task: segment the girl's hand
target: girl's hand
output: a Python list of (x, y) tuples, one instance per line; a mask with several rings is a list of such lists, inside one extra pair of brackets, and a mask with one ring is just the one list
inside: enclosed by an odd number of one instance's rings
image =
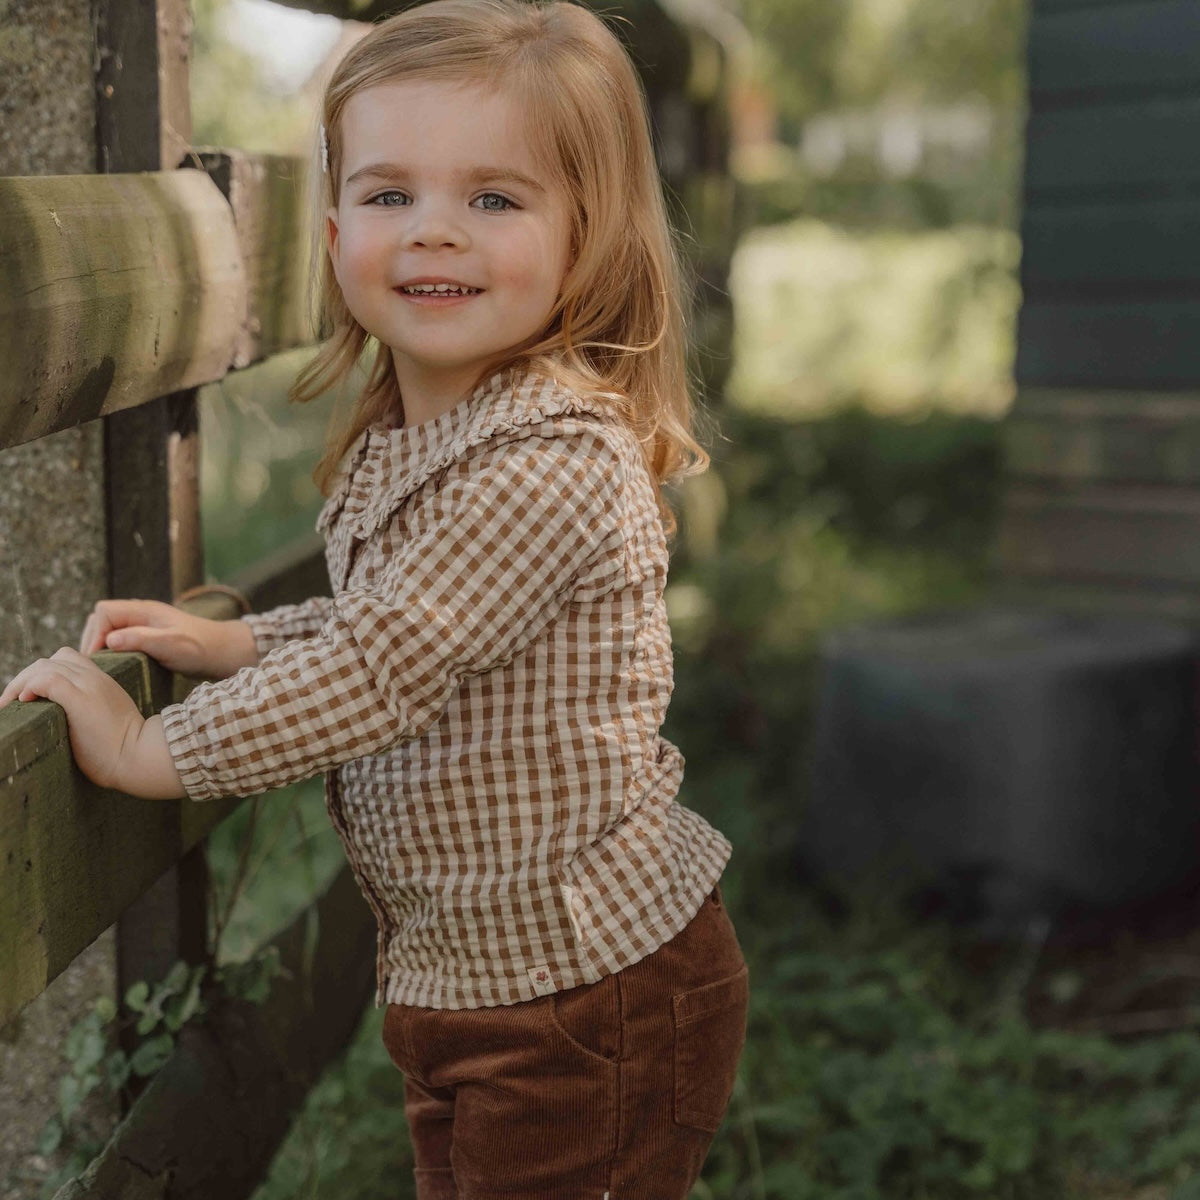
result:
[(136, 600), (101, 600), (88, 618), (81, 636), (80, 652), (87, 656), (101, 649), (144, 652), (170, 670), (193, 677), (224, 678), (243, 666), (256, 664), (258, 659), (250, 626), (238, 620), (216, 621), (194, 616), (162, 601)]
[(62, 647), (49, 659), (39, 659), (16, 675), (0, 694), (0, 710), (12, 700), (28, 701), (40, 697), (59, 703), (66, 711), (72, 752), (80, 770), (100, 787), (126, 791), (130, 764), (136, 757), (136, 750), (145, 720), (132, 699), (119, 684), (83, 655), (71, 648)]

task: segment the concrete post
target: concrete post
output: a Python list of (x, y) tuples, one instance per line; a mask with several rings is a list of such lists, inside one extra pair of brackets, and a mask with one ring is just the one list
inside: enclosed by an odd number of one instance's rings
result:
[[(106, 587), (106, 542), (101, 421), (0, 452), (0, 588), (6, 619), (0, 623), (0, 675), (5, 681), (35, 658), (50, 655), (63, 644), (75, 645), (88, 609)], [(91, 174), (95, 169), (94, 35), (89, 0), (0, 0), (0, 175)], [(116, 944), (110, 930), (0, 1033), (0, 1200), (31, 1200), (38, 1195), (39, 1162), (33, 1152), (39, 1130), (57, 1107), (57, 1085), (65, 1067), (60, 1051), (66, 1033), (97, 996), (114, 993)], [(97, 1099), (80, 1116), (100, 1134), (113, 1125), (116, 1105)]]

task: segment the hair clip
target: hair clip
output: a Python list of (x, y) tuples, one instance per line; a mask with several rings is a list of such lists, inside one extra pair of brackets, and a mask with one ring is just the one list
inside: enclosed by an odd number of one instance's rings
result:
[(321, 122), (319, 132), (322, 169), (323, 173), (328, 173), (329, 167), (328, 141), (325, 126)]

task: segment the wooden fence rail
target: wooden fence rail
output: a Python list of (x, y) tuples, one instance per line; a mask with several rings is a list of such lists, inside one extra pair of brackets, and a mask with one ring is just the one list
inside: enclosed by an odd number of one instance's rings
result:
[[(0, 866), (0, 1027), (40, 992), (85, 948), (166, 871), (237, 807), (238, 799), (204, 803), (142, 800), (96, 788), (74, 767), (63, 709), (47, 701), (0, 709)], [(319, 539), (313, 534), (232, 581), (257, 609), (328, 592), (329, 586)], [(124, 686), (147, 717), (186, 693), (196, 683), (177, 677), (171, 695), (152, 695), (146, 655), (105, 652), (95, 660)], [(183, 605), (199, 615), (216, 618), (236, 616), (235, 602), (221, 597)]]
[[(204, 1021), (184, 1027), (174, 1053), (86, 1171), (57, 1192), (54, 1200), (207, 1200), (248, 1196), (263, 1178), (307, 1091), (351, 1038), (374, 991), (375, 920), (345, 865), (322, 895), (273, 940), (283, 971), (263, 1006), (213, 995)], [(319, 936), (314, 947), (309, 940), (314, 921)]]
[(306, 233), (301, 227), (303, 167), (299, 158), (207, 151), (187, 160), (201, 169), (111, 175), (0, 177), (0, 379), (0, 450), (223, 377), (229, 370), (312, 340), (305, 318)]

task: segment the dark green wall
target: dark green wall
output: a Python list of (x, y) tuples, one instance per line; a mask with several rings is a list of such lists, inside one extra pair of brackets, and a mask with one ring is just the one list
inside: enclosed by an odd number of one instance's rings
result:
[(1020, 319), (1016, 376), (1022, 385), (1181, 389), (1200, 383), (1200, 4), (1193, 0), (1035, 0), (1029, 36), (1030, 98), (1024, 197), (1022, 280), (1025, 300)]

